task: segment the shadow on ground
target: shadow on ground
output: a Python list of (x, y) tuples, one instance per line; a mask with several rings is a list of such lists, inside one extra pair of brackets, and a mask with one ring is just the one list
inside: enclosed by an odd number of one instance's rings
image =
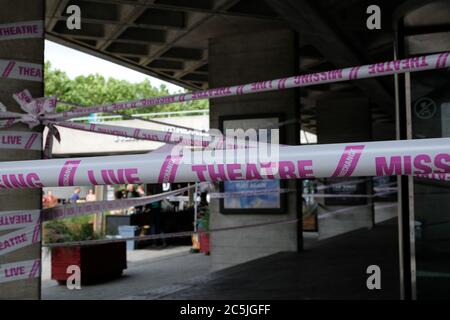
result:
[[(360, 230), (318, 242), (307, 250), (300, 253), (283, 252), (187, 281), (180, 282), (136, 295), (127, 298), (131, 299), (192, 299), (196, 300), (213, 299), (225, 300), (230, 299), (400, 299), (399, 284), (398, 243), (396, 221), (392, 220), (377, 226), (370, 230)], [(368, 276), (366, 270), (369, 265), (378, 265), (381, 269), (381, 290), (368, 290), (366, 283)]]

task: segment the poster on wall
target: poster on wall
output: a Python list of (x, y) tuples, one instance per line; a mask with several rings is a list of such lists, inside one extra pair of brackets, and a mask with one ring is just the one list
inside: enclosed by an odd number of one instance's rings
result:
[[(247, 196), (227, 197), (220, 200), (221, 213), (281, 213), (285, 212), (284, 207), (285, 194), (280, 194), (279, 189), (284, 188), (285, 183), (278, 180), (268, 180), (266, 181), (228, 181), (221, 183), (220, 188), (221, 192), (230, 193), (241, 192), (245, 193), (254, 191), (258, 195)], [(220, 130), (225, 134), (225, 129), (242, 129), (244, 130), (253, 129), (257, 130), (262, 129), (269, 129), (275, 127), (281, 120), (280, 114), (270, 115), (259, 115), (255, 118), (251, 116), (242, 116), (220, 117)], [(274, 192), (260, 193), (265, 190), (274, 190)], [(280, 142), (282, 138), (281, 128), (279, 134)], [(270, 133), (267, 140), (270, 144)]]
[[(229, 209), (263, 209), (265, 208), (276, 209), (280, 208), (280, 192), (271, 192), (266, 194), (261, 194), (253, 196), (249, 196), (229, 197), (224, 199), (224, 208)], [(246, 181), (228, 182), (224, 182), (224, 188), (225, 192), (238, 192), (279, 190), (280, 181), (274, 181), (268, 180), (266, 181)]]

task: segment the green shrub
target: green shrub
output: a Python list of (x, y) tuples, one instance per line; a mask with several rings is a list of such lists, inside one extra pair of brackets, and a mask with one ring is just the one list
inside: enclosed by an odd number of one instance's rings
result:
[(44, 229), (43, 236), (45, 243), (57, 243), (77, 241), (95, 240), (100, 238), (100, 235), (93, 230), (93, 225), (89, 216), (81, 217), (72, 218), (64, 220), (57, 220), (48, 222), (44, 224)]
[(62, 221), (61, 221), (56, 220), (45, 223), (43, 227), (44, 228), (43, 237), (45, 242), (48, 243), (58, 243), (71, 241), (71, 232), (68, 226)]

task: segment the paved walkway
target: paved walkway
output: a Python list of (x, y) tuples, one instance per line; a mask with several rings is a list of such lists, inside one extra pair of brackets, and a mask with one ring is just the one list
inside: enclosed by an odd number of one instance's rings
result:
[(151, 290), (157, 290), (162, 287), (166, 287), (175, 283), (182, 282), (208, 273), (210, 266), (210, 257), (203, 254), (193, 254), (189, 253), (190, 247), (186, 246), (161, 249), (127, 251), (128, 267), (121, 278), (96, 285), (83, 286), (81, 290), (68, 290), (66, 286), (59, 286), (56, 281), (50, 280), (50, 255), (46, 252), (43, 253), (43, 268), (42, 299), (46, 299), (57, 300), (57, 299), (68, 300), (95, 299), (93, 300), (110, 299), (122, 299), (127, 297), (141, 294)]
[[(226, 300), (270, 299), (399, 299), (398, 239), (395, 219), (389, 222), (378, 225), (371, 230), (363, 229), (333, 238), (313, 243), (304, 251), (300, 253), (284, 252), (199, 277), (191, 279), (172, 285), (144, 292), (126, 298), (131, 299), (161, 299), (202, 300), (215, 299)], [(366, 270), (369, 265), (378, 265), (381, 270), (381, 290), (368, 290), (366, 283), (368, 276)]]
[[(84, 287), (78, 291), (70, 291), (64, 286), (48, 286), (48, 280), (44, 282), (43, 299), (141, 299), (145, 300), (162, 299), (184, 299), (206, 300), (210, 299), (229, 300), (264, 299), (399, 299), (398, 243), (396, 221), (391, 221), (378, 225), (371, 230), (363, 229), (325, 240), (318, 241), (312, 237), (307, 237), (307, 249), (300, 253), (287, 252), (274, 255), (209, 274), (209, 257), (202, 254), (190, 254), (188, 247), (164, 250), (159, 253), (142, 251), (131, 252), (129, 256), (129, 267), (122, 278), (104, 284)], [(381, 269), (381, 290), (368, 290), (366, 283), (368, 276), (366, 270), (369, 265), (378, 265)]]

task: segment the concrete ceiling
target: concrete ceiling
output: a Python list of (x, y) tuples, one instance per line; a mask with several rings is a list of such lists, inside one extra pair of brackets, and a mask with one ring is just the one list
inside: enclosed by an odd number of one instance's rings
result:
[[(300, 0), (47, 0), (46, 17), (46, 37), (50, 40), (109, 60), (139, 71), (193, 90), (208, 88), (208, 39), (241, 32), (255, 32), (269, 29), (290, 27), (298, 33), (299, 71), (294, 73), (308, 73), (377, 62), (393, 60), (394, 42), (393, 15), (397, 7), (405, 4), (406, 0), (392, 0), (376, 1), (382, 11), (382, 30), (370, 30), (366, 29), (367, 7), (372, 4), (373, 0), (322, 0), (318, 1)], [(306, 130), (315, 131), (315, 105), (317, 100), (334, 95), (367, 95), (373, 103), (372, 113), (374, 122), (394, 122), (394, 77), (387, 77), (311, 87), (301, 91), (302, 123)], [(66, 28), (66, 8), (73, 4), (80, 6), (82, 14), (82, 29), (71, 31)]]
[[(47, 0), (46, 17), (46, 30), (48, 39), (118, 63), (164, 80), (192, 89), (203, 89), (208, 87), (208, 39), (235, 32), (258, 30), (286, 25), (268, 5), (258, 0), (104, 0)], [(82, 30), (68, 30), (66, 26), (67, 13), (66, 8), (73, 3), (81, 8), (82, 18)]]

